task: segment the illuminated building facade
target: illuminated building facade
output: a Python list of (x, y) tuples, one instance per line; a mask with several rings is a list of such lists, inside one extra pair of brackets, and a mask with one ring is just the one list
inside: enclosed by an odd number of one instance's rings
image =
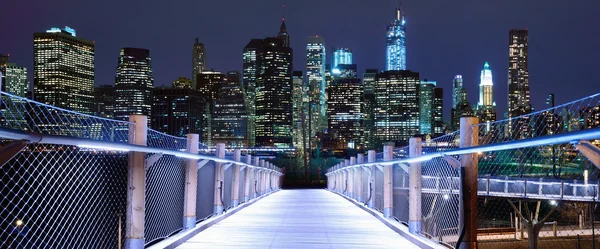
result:
[(396, 17), (391, 24), (387, 26), (386, 41), (387, 48), (386, 53), (386, 70), (390, 71), (393, 70), (405, 70), (406, 68), (406, 23), (404, 14), (401, 8), (396, 8)]
[(244, 97), (248, 119), (247, 127), (248, 129), (248, 142), (249, 146), (254, 147), (255, 143), (256, 107), (256, 85), (257, 77), (260, 72), (260, 66), (262, 62), (263, 43), (263, 39), (252, 39), (245, 47), (243, 51), (243, 71), (242, 75), (243, 79), (243, 88), (245, 92)]
[(212, 113), (212, 137), (211, 141), (213, 144), (224, 143), (230, 147), (247, 147), (247, 117), (244, 102), (241, 80), (241, 76), (239, 72), (233, 71), (226, 74), (223, 83), (219, 88)]
[(507, 135), (514, 139), (521, 138), (525, 138), (530, 136), (531, 130), (528, 117), (520, 118), (516, 120), (511, 120), (512, 118), (531, 113), (532, 109), (530, 102), (529, 75), (528, 66), (528, 29), (522, 30), (513, 29), (509, 31), (509, 41), (508, 86), (509, 90), (508, 99), (508, 104), (509, 132)]
[(196, 79), (197, 75), (204, 71), (206, 66), (206, 53), (204, 44), (200, 42), (198, 38), (196, 38), (194, 44), (193, 43), (192, 56), (192, 86), (195, 90)]
[(307, 88), (304, 83), (302, 71), (293, 71), (293, 95), (292, 99), (293, 103), (293, 138), (294, 143), (293, 146), (297, 148), (301, 148), (304, 146), (303, 142), (303, 138), (308, 139), (305, 134), (305, 125), (308, 120), (306, 106), (308, 100), (307, 95)]
[(203, 112), (206, 104), (203, 94), (196, 90), (188, 88), (154, 88), (153, 93), (152, 111), (151, 118), (151, 123), (150, 127), (155, 130), (166, 133), (173, 136), (184, 137), (191, 133), (200, 134), (201, 142), (206, 143), (206, 134), (210, 134), (206, 129), (206, 123), (203, 119)]
[(374, 118), (374, 114), (376, 98), (375, 97), (376, 83), (376, 79), (378, 71), (377, 69), (367, 69), (363, 75), (363, 87), (364, 91), (363, 94), (362, 109), (364, 116), (363, 124), (364, 130), (364, 145), (366, 149), (375, 149), (375, 139), (374, 135), (375, 131)]
[(327, 122), (326, 111), (327, 107), (326, 98), (326, 92), (327, 86), (325, 77), (326, 57), (325, 41), (321, 36), (312, 36), (308, 38), (306, 50), (307, 57), (306, 58), (306, 73), (309, 86), (309, 94), (311, 99), (309, 104), (310, 120), (310, 136), (313, 137), (319, 132), (325, 131), (327, 127)]
[(151, 116), (152, 100), (152, 90), (154, 87), (154, 79), (150, 54), (149, 50), (138, 48), (123, 48), (120, 52), (117, 69), (115, 84), (115, 93), (117, 97), (115, 100), (115, 118), (121, 120), (129, 120), (129, 116), (133, 114)]
[(172, 86), (174, 88), (185, 88), (192, 89), (193, 85), (193, 80), (185, 77), (181, 77), (173, 81)]
[(420, 134), (433, 134), (433, 129), (434, 107), (433, 108), (434, 101), (434, 91), (436, 87), (436, 83), (437, 82), (433, 81), (424, 80), (420, 82), (419, 91), (419, 116)]
[(341, 78), (333, 81), (328, 90), (328, 132), (333, 139), (334, 149), (354, 149), (363, 146), (363, 139), (364, 137), (362, 124), (364, 117), (362, 109), (362, 102), (364, 89), (361, 80), (356, 78)]
[(341, 64), (353, 64), (352, 53), (352, 51), (348, 48), (334, 48), (332, 62), (331, 67), (332, 65), (332, 70), (334, 70)]
[(53, 28), (44, 32), (34, 33), (34, 96), (36, 101), (58, 107), (88, 114), (92, 114), (94, 110), (94, 57), (95, 53), (94, 42), (77, 37), (75, 30), (65, 26), (65, 29)]
[(419, 133), (420, 126), (419, 125), (420, 114), (419, 101), (419, 83), (420, 85), (419, 73), (406, 70), (400, 71), (385, 71), (377, 74), (376, 78), (375, 101), (375, 138), (378, 145), (388, 142), (393, 142), (398, 146), (407, 145), (409, 138)]
[(463, 87), (463, 79), (462, 75), (456, 75), (453, 80), (453, 87), (452, 98), (453, 96), (452, 103), (453, 103), (451, 113), (451, 118), (450, 129), (453, 131), (459, 130), (460, 125), (460, 118), (464, 116), (468, 116), (473, 115), (473, 111), (468, 101), (466, 88)]
[(109, 118), (114, 118), (115, 103), (116, 97), (115, 91), (115, 87), (111, 85), (103, 85), (95, 88), (95, 115), (102, 117)]
[(444, 135), (445, 128), (443, 116), (443, 88), (435, 88), (434, 90), (433, 113), (433, 135), (434, 137), (438, 137)]
[(2, 91), (21, 97), (27, 97), (27, 93), (29, 89), (29, 82), (27, 78), (27, 69), (16, 64), (12, 63), (8, 63), (2, 66), (3, 76), (4, 78), (2, 84)]

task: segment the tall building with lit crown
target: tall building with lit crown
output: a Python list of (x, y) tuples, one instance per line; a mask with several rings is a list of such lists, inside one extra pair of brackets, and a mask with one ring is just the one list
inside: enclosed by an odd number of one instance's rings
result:
[(326, 56), (325, 42), (322, 36), (312, 36), (308, 38), (306, 50), (307, 57), (306, 58), (306, 76), (309, 86), (310, 103), (309, 107), (310, 117), (310, 136), (315, 137), (316, 133), (325, 131), (327, 127), (327, 123), (326, 110), (327, 106), (326, 99), (326, 90), (327, 88), (325, 76)]
[[(496, 104), (493, 99), (493, 82), (492, 71), (488, 63), (486, 62), (480, 76), (480, 85), (479, 100), (476, 110), (477, 114), (480, 123), (490, 123), (496, 121)], [(489, 125), (486, 130), (490, 129)]]
[(292, 87), (292, 68), (293, 50), (289, 47), (284, 47), (280, 38), (264, 38), (263, 43), (262, 52), (259, 56), (261, 61), (256, 81), (256, 129), (255, 134), (256, 138), (256, 146), (281, 147), (288, 147), (292, 146), (292, 122), (293, 118)]
[(283, 18), (282, 21), (280, 28), (280, 30), (277, 37), (278, 38), (282, 41), (282, 46), (286, 47), (290, 47), (290, 37), (287, 31), (287, 27), (285, 23), (285, 18)]
[(348, 48), (334, 48), (332, 59), (332, 65), (331, 63), (332, 70), (336, 69), (340, 64), (353, 64), (352, 53), (352, 51)]
[(117, 97), (115, 100), (115, 118), (121, 120), (128, 120), (130, 115), (134, 114), (150, 116), (152, 105), (152, 90), (154, 87), (154, 78), (150, 54), (149, 50), (138, 48), (123, 48), (120, 52), (117, 69), (115, 84), (115, 93)]
[(58, 107), (88, 114), (92, 114), (94, 110), (94, 66), (95, 68), (94, 60), (95, 50), (94, 42), (77, 37), (75, 30), (65, 26), (65, 29), (53, 28), (44, 32), (34, 33), (34, 94), (35, 100), (40, 102)]
[(226, 73), (223, 84), (219, 87), (212, 114), (212, 138), (211, 140), (213, 144), (224, 143), (228, 146), (233, 147), (247, 147), (247, 117), (244, 102), (241, 80), (241, 76), (239, 72), (234, 71)]
[(396, 146), (407, 145), (409, 138), (419, 133), (420, 126), (419, 125), (420, 114), (419, 101), (419, 83), (420, 85), (419, 73), (406, 70), (400, 71), (385, 71), (377, 74), (376, 78), (375, 101), (375, 138), (378, 145), (388, 142), (395, 142)]
[(508, 66), (509, 70), (508, 75), (508, 109), (509, 127), (507, 136), (514, 139), (519, 138), (525, 138), (531, 136), (531, 129), (529, 126), (529, 120), (527, 117), (516, 120), (512, 120), (512, 118), (531, 113), (532, 109), (530, 101), (529, 76), (528, 65), (528, 29), (522, 30), (513, 29), (509, 31), (509, 61)]
[(341, 78), (333, 81), (328, 90), (328, 132), (331, 136), (334, 144), (334, 149), (354, 149), (364, 146), (363, 124), (364, 115), (362, 109), (362, 102), (364, 89), (361, 80), (357, 78)]
[(363, 96), (362, 109), (364, 116), (363, 124), (364, 130), (364, 145), (366, 149), (375, 149), (375, 139), (374, 135), (375, 131), (374, 118), (375, 112), (375, 104), (376, 100), (375, 96), (376, 84), (376, 79), (378, 71), (377, 69), (367, 69), (363, 75)]
[(194, 44), (193, 43), (192, 56), (192, 87), (195, 88), (196, 80), (197, 75), (204, 71), (206, 67), (206, 53), (204, 44), (200, 42), (198, 38), (196, 38)]
[(420, 134), (433, 134), (433, 123), (434, 115), (433, 117), (434, 107), (434, 92), (437, 82), (433, 81), (424, 80), (420, 82), (419, 91), (419, 118)]
[(386, 70), (406, 70), (406, 23), (404, 14), (401, 8), (396, 8), (396, 18), (392, 22), (387, 28), (386, 39)]

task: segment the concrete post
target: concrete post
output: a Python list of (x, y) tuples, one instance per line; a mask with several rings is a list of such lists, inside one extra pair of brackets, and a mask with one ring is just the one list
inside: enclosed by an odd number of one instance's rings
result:
[[(144, 248), (145, 240), (145, 190), (145, 161), (146, 153), (142, 152), (129, 152), (128, 157), (128, 182), (127, 195), (126, 224), (126, 228), (125, 249), (140, 249)], [(146, 146), (147, 140), (147, 117), (142, 115), (130, 115), (129, 120), (134, 124), (129, 124), (129, 143), (137, 145)]]
[[(356, 199), (359, 203), (363, 201), (363, 188), (364, 184), (363, 179), (364, 171), (361, 167), (356, 169), (357, 179), (357, 183), (356, 181), (357, 186), (355, 196), (356, 194)], [(362, 154), (358, 154), (357, 157), (357, 164), (361, 164), (364, 163), (364, 155)]]
[[(197, 181), (198, 159), (187, 159), (186, 172), (185, 190), (184, 203), (184, 229), (191, 229), (195, 227), (196, 223), (196, 208), (197, 186)], [(199, 134), (187, 134), (187, 144), (186, 148), (189, 153), (197, 154), (198, 152)]]
[[(369, 184), (367, 185), (368, 189), (367, 188), (369, 195), (364, 198), (369, 198), (368, 205), (368, 207), (373, 208), (374, 208), (375, 202), (375, 195), (374, 191), (375, 185), (375, 175), (377, 170), (378, 170), (376, 166), (370, 166), (370, 171), (371, 169), (369, 180)], [(368, 163), (374, 163), (376, 160), (376, 154), (375, 150), (369, 150), (368, 153)]]
[[(415, 162), (410, 164), (409, 177), (409, 231), (414, 234), (421, 233), (422, 223), (422, 213), (421, 209), (422, 195), (422, 171), (421, 162)], [(419, 157), (422, 153), (422, 149), (421, 138), (410, 138), (409, 143), (409, 157)]]
[[(383, 168), (383, 176), (384, 186), (383, 190), (384, 208), (384, 217), (389, 218), (392, 216), (393, 210), (393, 165), (385, 165)], [(384, 161), (391, 161), (393, 157), (393, 151), (394, 145), (385, 145), (384, 148)]]
[[(240, 187), (240, 165), (236, 163), (233, 167), (232, 188), (232, 207), (237, 207), (239, 203), (240, 197), (239, 189)], [(234, 161), (241, 162), (241, 150), (237, 148), (234, 152), (234, 156), (233, 159)]]
[[(246, 167), (245, 170), (244, 192), (244, 202), (248, 202), (250, 198), (250, 192), (251, 194), (250, 187), (252, 186), (251, 181), (251, 170), (253, 170), (249, 167)], [(251, 165), (252, 163), (252, 157), (251, 155), (247, 155), (246, 158), (246, 164)]]
[[(462, 243), (457, 247), (461, 249), (477, 249), (477, 194), (478, 188), (477, 184), (478, 170), (478, 156), (475, 152), (471, 154), (461, 155), (461, 171), (464, 183), (464, 188), (461, 192), (463, 204), (460, 208), (464, 209), (459, 212), (459, 232), (464, 226), (465, 234)], [(461, 117), (460, 122), (460, 148), (469, 147), (478, 145), (478, 126), (474, 125), (479, 123), (478, 117)]]
[[(353, 167), (352, 169), (349, 169), (349, 187), (348, 185), (349, 193), (349, 197), (354, 199), (355, 197), (356, 199), (355, 187), (356, 189), (356, 171)], [(356, 163), (356, 157), (351, 157), (350, 160), (349, 165), (355, 165)]]
[(261, 158), (260, 163), (261, 170), (259, 176), (260, 174), (259, 185), (258, 183), (259, 189), (258, 187), (259, 196), (265, 195), (264, 194), (264, 187), (265, 169), (265, 160)]
[[(345, 188), (344, 186), (346, 196), (351, 197), (351, 172), (350, 170), (346, 168), (346, 170), (344, 170), (344, 178)], [(345, 159), (344, 162), (344, 167), (346, 167), (350, 166), (350, 161), (349, 159)]]
[[(214, 199), (214, 214), (219, 215), (223, 213), (223, 208), (222, 197), (221, 195), (223, 190), (224, 178), (222, 170), (224, 164), (222, 163), (215, 162), (215, 185), (214, 190), (215, 190), (214, 194), (215, 198)], [(218, 143), (216, 146), (216, 156), (219, 158), (225, 158), (225, 143)]]

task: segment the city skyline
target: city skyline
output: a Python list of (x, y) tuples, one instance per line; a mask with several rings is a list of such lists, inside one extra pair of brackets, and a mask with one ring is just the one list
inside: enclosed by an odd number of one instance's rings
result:
[[(588, 88), (584, 73), (592, 71), (594, 58), (598, 51), (593, 49), (600, 39), (598, 35), (583, 31), (585, 24), (599, 19), (582, 10), (597, 8), (599, 3), (585, 1), (570, 5), (546, 4), (547, 11), (530, 15), (523, 15), (527, 10), (539, 5), (541, 1), (522, 3), (506, 17), (496, 14), (518, 2), (456, 4), (440, 3), (435, 7), (428, 7), (426, 3), (403, 1), (403, 7), (407, 22), (407, 60), (408, 69), (419, 72), (423, 78), (437, 81), (439, 87), (446, 88), (444, 99), (445, 117), (449, 117), (452, 78), (456, 74), (463, 75), (470, 103), (477, 103), (480, 65), (487, 61), (494, 66), (494, 98), (497, 102), (498, 119), (502, 118), (507, 109), (507, 35), (509, 30), (515, 28), (528, 28), (530, 41), (529, 63), (531, 96), (533, 107), (537, 110), (547, 107), (544, 103), (546, 95), (551, 92), (557, 93), (556, 104), (587, 95), (598, 90)], [(241, 25), (238, 18), (250, 18), (245, 14), (226, 20), (210, 17), (203, 17), (200, 26), (223, 21), (224, 30), (234, 23), (239, 24), (234, 30), (236, 39), (231, 40), (218, 29), (210, 28), (204, 31), (181, 24), (173, 26), (171, 30), (162, 29), (161, 33), (170, 33), (178, 30), (177, 39), (166, 39), (153, 41), (147, 25), (138, 24), (134, 21), (125, 28), (116, 21), (100, 22), (82, 21), (78, 16), (86, 13), (96, 17), (116, 5), (109, 0), (95, 13), (84, 9), (79, 13), (52, 16), (34, 11), (30, 14), (40, 14), (39, 20), (28, 22), (19, 27), (8, 27), (7, 32), (16, 34), (11, 38), (0, 43), (0, 53), (11, 54), (11, 61), (28, 69), (29, 81), (33, 83), (32, 38), (32, 33), (42, 31), (54, 26), (61, 27), (67, 25), (77, 30), (79, 36), (96, 42), (96, 86), (113, 83), (115, 65), (114, 59), (121, 47), (130, 46), (146, 48), (153, 51), (153, 62), (156, 78), (156, 86), (165, 86), (181, 76), (189, 77), (190, 45), (197, 36), (207, 46), (207, 67), (220, 71), (240, 70), (242, 64), (239, 52), (250, 37), (275, 36), (281, 21), (281, 4), (265, 3), (264, 16), (256, 16)], [(327, 46), (347, 47), (353, 50), (359, 76), (368, 68), (383, 70), (385, 62), (385, 28), (393, 17), (396, 6), (395, 0), (378, 4), (357, 3), (339, 7), (341, 12), (360, 11), (372, 18), (367, 21), (344, 19), (343, 24), (329, 25), (327, 19), (319, 18), (324, 25), (311, 25), (316, 21), (303, 17), (308, 12), (307, 7), (292, 3), (286, 3), (286, 29), (292, 34), (291, 47), (302, 52), (307, 35), (321, 34), (327, 41)], [(553, 37), (553, 30), (561, 27), (577, 33), (577, 37)], [(0, 18), (11, 18), (11, 12), (24, 8), (21, 4), (32, 1), (24, 1), (6, 6), (9, 14)], [(305, 70), (304, 56), (295, 56), (294, 70)], [(462, 37), (469, 43), (440, 40), (446, 34)], [(559, 90), (562, 82), (571, 81), (582, 87)], [(446, 11), (470, 16), (458, 18), (447, 19)], [(551, 53), (562, 60), (545, 60), (543, 55)], [(461, 30), (444, 31), (451, 25), (461, 27)], [(314, 14), (325, 18), (324, 10), (316, 10)], [(149, 3), (139, 8), (156, 8), (155, 4)], [(244, 8), (248, 3), (242, 3), (231, 8)], [(325, 4), (324, 9), (333, 7), (334, 2)], [(46, 8), (50, 10), (60, 7), (62, 3)], [(184, 8), (186, 3), (181, 3), (173, 8)], [(579, 61), (575, 67), (568, 61)], [(567, 51), (556, 47), (570, 47)], [(109, 31), (120, 36), (107, 35)], [(499, 10), (490, 13), (489, 8)], [(557, 71), (568, 73), (545, 73)], [(217, 2), (214, 8), (222, 7)], [(176, 22), (165, 22), (172, 25)]]

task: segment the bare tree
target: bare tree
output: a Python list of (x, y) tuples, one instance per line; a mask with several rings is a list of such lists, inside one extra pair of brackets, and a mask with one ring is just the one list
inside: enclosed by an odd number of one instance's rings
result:
[(547, 219), (551, 216), (558, 206), (558, 205), (554, 206), (543, 219), (538, 221), (539, 210), (541, 202), (538, 200), (535, 214), (532, 214), (529, 209), (529, 206), (526, 202), (524, 206), (527, 218), (520, 212), (518, 208), (514, 205), (510, 199), (507, 200), (518, 216), (523, 220), (523, 224), (528, 234), (528, 249), (537, 249), (538, 247), (539, 233)]

